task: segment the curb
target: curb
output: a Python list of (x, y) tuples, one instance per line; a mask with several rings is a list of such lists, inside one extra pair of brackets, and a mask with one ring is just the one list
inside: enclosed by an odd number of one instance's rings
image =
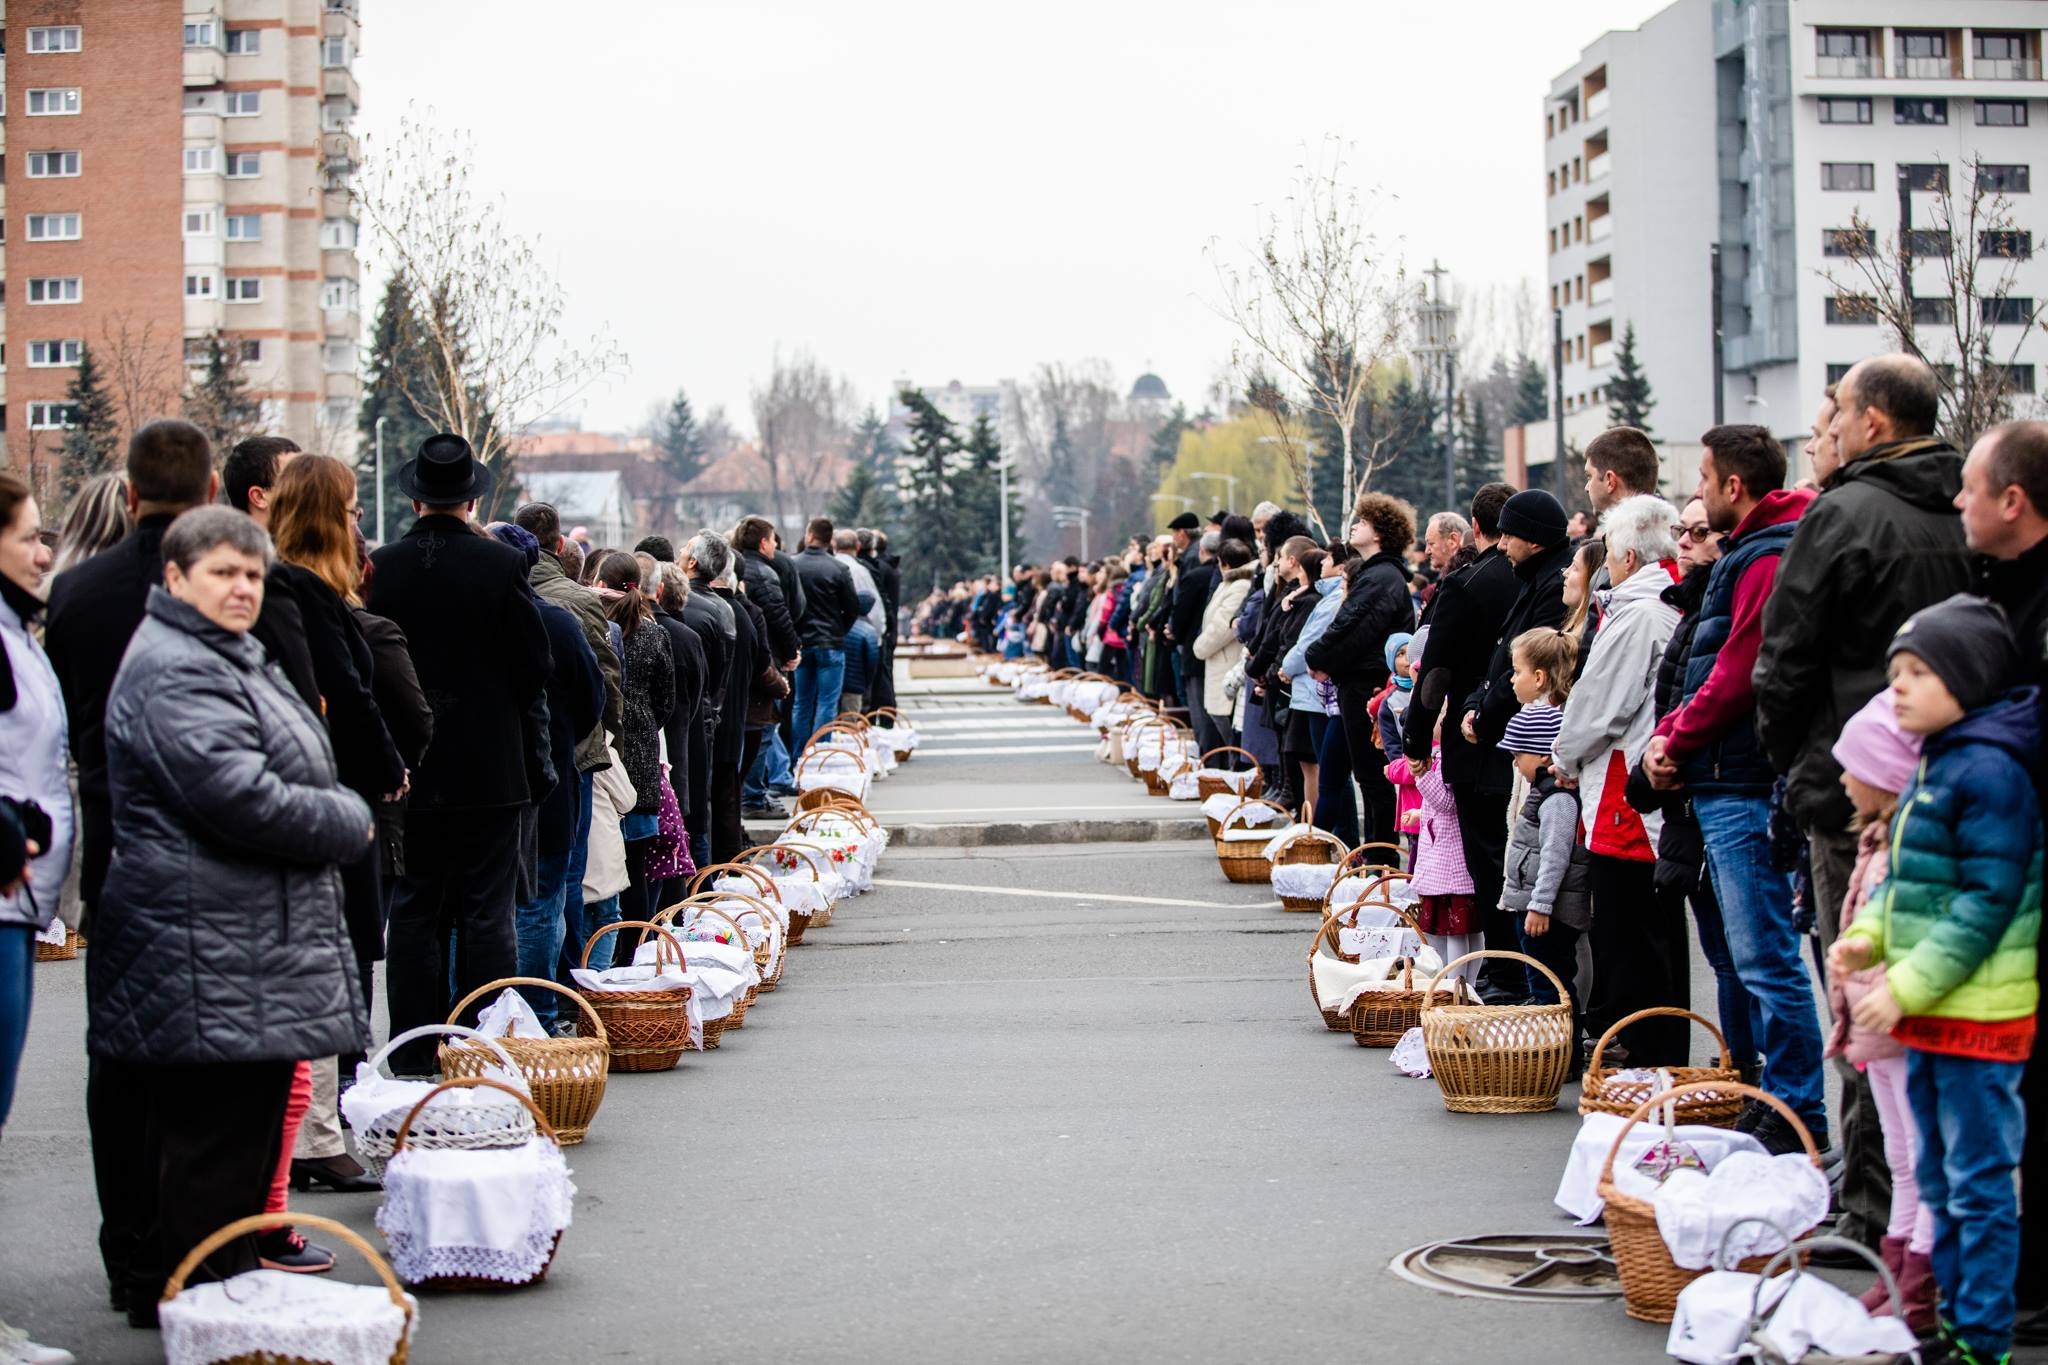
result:
[[(944, 824), (889, 824), (884, 816), (891, 848), (948, 848), (1022, 845), (1184, 841), (1208, 838), (1208, 828), (1203, 820), (1177, 817)], [(774, 838), (780, 826), (749, 829), (749, 837)]]

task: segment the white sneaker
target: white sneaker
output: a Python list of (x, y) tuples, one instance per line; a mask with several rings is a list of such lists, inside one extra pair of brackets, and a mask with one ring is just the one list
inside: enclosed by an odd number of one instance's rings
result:
[(73, 1354), (60, 1348), (46, 1347), (29, 1340), (25, 1332), (0, 1322), (0, 1365), (77, 1365)]

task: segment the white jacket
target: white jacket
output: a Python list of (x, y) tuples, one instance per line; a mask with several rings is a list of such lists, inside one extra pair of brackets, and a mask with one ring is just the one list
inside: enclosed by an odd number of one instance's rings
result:
[(621, 893), (629, 884), (620, 817), (636, 808), (638, 798), (615, 746), (607, 744), (610, 766), (593, 773), (592, 813), (583, 886), (584, 903), (589, 904)]
[(53, 828), (49, 847), (29, 864), (31, 886), (0, 899), (0, 925), (31, 925), (42, 930), (56, 917), (61, 893), (70, 865), (74, 841), (74, 813), (69, 782), (67, 716), (57, 678), (44, 650), (32, 639), (18, 613), (0, 598), (0, 648), (4, 648), (17, 691), (17, 704), (0, 714), (0, 795), (33, 801), (49, 816)]
[(1560, 774), (1577, 780), (1587, 846), (1590, 852), (1638, 861), (1654, 861), (1661, 814), (1640, 815), (1624, 800), (1628, 767), (1640, 758), (1655, 728), (1654, 685), (1663, 652), (1680, 619), (1679, 611), (1660, 599), (1676, 579), (1675, 564), (1648, 564), (1614, 588), (1585, 667), (1566, 704), (1554, 752)]
[(1226, 678), (1243, 658), (1244, 646), (1235, 636), (1235, 622), (1249, 594), (1253, 570), (1249, 566), (1226, 572), (1204, 608), (1198, 635), (1193, 645), (1194, 654), (1205, 663), (1203, 707), (1212, 716), (1232, 713), (1233, 704), (1225, 689)]

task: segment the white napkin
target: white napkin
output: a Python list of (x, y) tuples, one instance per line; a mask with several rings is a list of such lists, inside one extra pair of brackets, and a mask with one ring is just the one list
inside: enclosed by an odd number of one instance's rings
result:
[(490, 1037), (547, 1038), (549, 1034), (541, 1026), (535, 1013), (516, 988), (507, 988), (480, 1015), (477, 1030)]
[[(1605, 1207), (1597, 1189), (1604, 1158), (1626, 1121), (1622, 1116), (1598, 1112), (1586, 1115), (1575, 1138), (1553, 1202), (1582, 1226), (1599, 1221)], [(1657, 1183), (1636, 1171), (1634, 1166), (1653, 1145), (1665, 1141), (1666, 1133), (1660, 1121), (1648, 1120), (1632, 1129), (1615, 1161), (1616, 1185), (1627, 1194), (1647, 1200), (1656, 1198)], [(1681, 1123), (1675, 1128), (1676, 1139), (1691, 1146), (1711, 1170), (1734, 1153), (1765, 1154), (1765, 1149), (1753, 1137), (1730, 1129)]]
[(445, 1275), (469, 1275), (516, 1283), (532, 1279), (549, 1261), (555, 1236), (569, 1225), (575, 1188), (559, 1147), (538, 1136), (520, 1147), (446, 1151), (407, 1148), (388, 1161), (384, 1176), (385, 1195), (376, 1219), (389, 1244), (393, 1269), (408, 1283)]
[(1783, 1234), (1798, 1237), (1817, 1225), (1828, 1212), (1830, 1197), (1826, 1178), (1803, 1153), (1775, 1156), (1735, 1151), (1705, 1174), (1688, 1168), (1675, 1171), (1656, 1189), (1654, 1204), (1659, 1230), (1678, 1267), (1705, 1270), (1725, 1244), (1725, 1259), (1732, 1264), (1751, 1256), (1772, 1254), (1787, 1245)]
[(273, 1357), (316, 1359), (336, 1365), (387, 1365), (402, 1335), (409, 1339), (418, 1319), (417, 1301), (406, 1295), (412, 1316), (392, 1302), (383, 1284), (361, 1285), (260, 1268), (220, 1281), (190, 1286), (157, 1310), (167, 1365), (198, 1365), (267, 1353)]

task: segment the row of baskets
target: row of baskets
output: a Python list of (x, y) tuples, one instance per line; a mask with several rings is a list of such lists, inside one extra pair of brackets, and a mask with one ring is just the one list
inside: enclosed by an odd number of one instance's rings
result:
[(792, 766), (800, 810), (813, 808), (833, 796), (844, 796), (865, 804), (875, 781), (887, 777), (914, 756), (920, 740), (917, 730), (893, 707), (881, 707), (867, 713), (847, 712), (817, 728)]

